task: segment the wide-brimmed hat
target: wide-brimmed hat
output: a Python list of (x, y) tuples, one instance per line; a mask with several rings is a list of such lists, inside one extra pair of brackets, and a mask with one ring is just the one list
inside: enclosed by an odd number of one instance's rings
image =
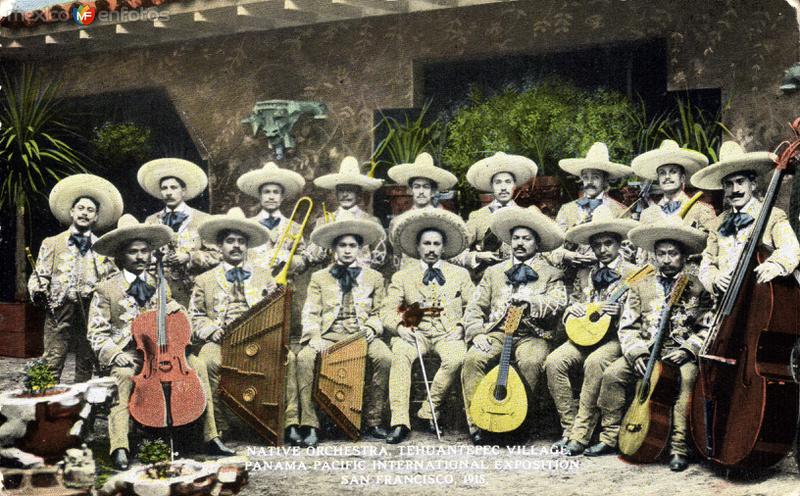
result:
[(100, 237), (93, 245), (92, 249), (99, 254), (107, 256), (115, 256), (129, 243), (136, 240), (141, 240), (147, 242), (153, 251), (171, 241), (174, 233), (168, 226), (160, 224), (152, 224), (140, 223), (132, 214), (126, 214), (119, 218), (116, 228)]
[(147, 193), (156, 198), (161, 199), (161, 190), (160, 183), (166, 177), (176, 177), (185, 183), (186, 187), (185, 201), (199, 196), (206, 188), (208, 183), (207, 175), (199, 166), (190, 161), (178, 158), (162, 158), (149, 161), (141, 166), (137, 173), (137, 180), (140, 185)]
[(217, 237), (220, 232), (227, 230), (231, 230), (240, 232), (248, 238), (248, 247), (254, 247), (259, 246), (265, 243), (269, 236), (268, 230), (258, 222), (248, 219), (240, 207), (235, 207), (228, 210), (227, 214), (220, 214), (211, 216), (199, 226), (198, 231), (201, 239), (207, 243), (213, 244), (217, 244)]
[(697, 172), (691, 179), (691, 183), (697, 188), (705, 190), (718, 190), (723, 189), (722, 180), (727, 176), (737, 172), (752, 171), (760, 177), (768, 173), (775, 167), (775, 154), (766, 151), (756, 152), (747, 152), (737, 143), (733, 141), (727, 141), (720, 146), (719, 161)]
[(565, 237), (566, 240), (577, 244), (588, 244), (590, 239), (597, 234), (606, 233), (612, 233), (620, 236), (625, 240), (630, 230), (638, 226), (639, 222), (629, 218), (619, 218), (603, 205), (600, 205), (592, 214), (592, 218), (590, 222), (579, 224), (567, 230)]
[(408, 211), (398, 216), (392, 233), (394, 246), (398, 246), (402, 252), (413, 258), (418, 258), (417, 243), (419, 233), (430, 229), (434, 229), (444, 234), (445, 240), (442, 253), (442, 258), (451, 258), (463, 252), (468, 247), (468, 236), (465, 222), (458, 215), (443, 209), (427, 208)]
[(299, 194), (305, 186), (305, 179), (299, 174), (293, 171), (281, 168), (275, 162), (267, 162), (262, 168), (246, 172), (238, 178), (236, 183), (239, 190), (248, 195), (256, 198), (260, 198), (260, 189), (264, 184), (271, 183), (278, 184), (283, 188), (285, 197), (290, 198)]
[(319, 246), (327, 249), (331, 248), (334, 241), (339, 237), (345, 235), (357, 235), (361, 237), (365, 245), (372, 245), (382, 238), (384, 234), (383, 229), (379, 224), (372, 220), (360, 219), (356, 219), (350, 214), (339, 214), (336, 220), (331, 222), (319, 225), (313, 230), (310, 236), (310, 241)]
[(373, 191), (379, 188), (382, 184), (382, 180), (369, 177), (361, 173), (359, 162), (355, 157), (347, 156), (341, 163), (338, 172), (325, 175), (318, 178), (314, 179), (314, 185), (321, 188), (335, 190), (337, 185), (355, 185), (360, 187), (367, 191)]
[(685, 148), (681, 148), (677, 142), (668, 139), (663, 140), (659, 148), (651, 150), (639, 155), (632, 160), (631, 166), (635, 174), (642, 178), (654, 181), (658, 179), (657, 169), (662, 165), (673, 164), (680, 165), (684, 170), (688, 180), (696, 173), (708, 165), (708, 158), (703, 154), (697, 151)]
[(92, 174), (76, 174), (62, 179), (53, 187), (49, 196), (49, 205), (52, 213), (61, 224), (69, 225), (73, 222), (70, 211), (75, 201), (82, 197), (91, 197), (100, 204), (94, 229), (100, 231), (112, 227), (118, 220), (122, 214), (124, 206), (123, 200), (119, 191), (112, 183), (107, 180)]
[(677, 241), (684, 245), (690, 254), (700, 253), (705, 249), (707, 234), (699, 229), (692, 227), (679, 217), (675, 216), (669, 216), (661, 219), (656, 222), (636, 227), (627, 234), (631, 242), (649, 252), (653, 252), (655, 244), (660, 241), (665, 240)]
[(629, 166), (622, 164), (610, 162), (608, 149), (606, 144), (601, 142), (595, 142), (591, 147), (584, 158), (569, 158), (559, 160), (559, 167), (566, 172), (579, 177), (584, 169), (593, 169), (602, 171), (607, 173), (609, 177), (613, 179), (627, 176), (633, 172)]
[(534, 161), (524, 156), (507, 154), (503, 152), (498, 152), (493, 155), (478, 161), (469, 168), (467, 172), (467, 181), (475, 188), (481, 191), (488, 192), (492, 192), (491, 180), (497, 174), (503, 172), (511, 173), (515, 179), (515, 185), (518, 187), (537, 175), (538, 167)]
[(536, 207), (523, 208), (516, 206), (502, 208), (492, 214), (490, 229), (499, 239), (507, 244), (511, 244), (511, 230), (517, 227), (525, 227), (535, 231), (539, 238), (539, 251), (550, 251), (562, 245), (564, 241), (564, 232), (554, 221), (545, 215)]
[(458, 178), (450, 172), (444, 169), (435, 166), (432, 156), (425, 151), (416, 157), (414, 163), (405, 163), (393, 166), (388, 171), (388, 176), (394, 181), (399, 184), (408, 185), (411, 180), (418, 177), (428, 179), (436, 183), (438, 189), (441, 191), (449, 190), (458, 182)]

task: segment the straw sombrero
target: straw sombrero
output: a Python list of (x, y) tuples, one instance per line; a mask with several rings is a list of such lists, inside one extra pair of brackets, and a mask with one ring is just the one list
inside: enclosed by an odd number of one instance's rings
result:
[(384, 234), (382, 227), (374, 221), (363, 219), (357, 219), (349, 215), (340, 215), (337, 220), (320, 225), (313, 230), (310, 236), (311, 242), (323, 248), (332, 248), (332, 244), (334, 240), (343, 235), (357, 235), (361, 237), (365, 245), (372, 245), (382, 238)]
[(564, 241), (564, 232), (554, 221), (542, 213), (539, 209), (534, 207), (524, 208), (516, 206), (510, 206), (498, 210), (492, 216), (490, 223), (490, 229), (499, 239), (507, 244), (511, 244), (511, 230), (517, 227), (526, 227), (536, 232), (539, 238), (539, 251), (550, 251), (562, 245)]
[(434, 229), (444, 234), (445, 240), (441, 258), (451, 258), (463, 252), (468, 247), (468, 237), (465, 223), (458, 215), (443, 209), (434, 209), (430, 208), (413, 210), (404, 213), (397, 217), (396, 224), (393, 230), (393, 245), (398, 246), (402, 252), (413, 258), (418, 258), (417, 241), (419, 233), (429, 229)]
[(666, 240), (678, 241), (684, 245), (690, 254), (701, 253), (705, 248), (707, 235), (706, 233), (687, 224), (679, 217), (672, 216), (663, 218), (656, 222), (636, 227), (628, 233), (628, 237), (635, 245), (653, 253), (655, 244), (659, 241)]
[(197, 165), (187, 160), (176, 158), (162, 158), (149, 161), (140, 167), (137, 174), (137, 180), (140, 185), (147, 193), (156, 198), (161, 199), (160, 184), (165, 177), (177, 177), (186, 184), (186, 191), (185, 200), (190, 200), (198, 196), (206, 189), (208, 182), (205, 172)]
[(260, 189), (264, 184), (271, 183), (278, 184), (283, 187), (285, 197), (290, 198), (296, 196), (301, 192), (305, 185), (305, 180), (299, 173), (289, 170), (280, 168), (275, 162), (267, 162), (262, 168), (246, 172), (238, 178), (236, 183), (239, 190), (248, 195), (256, 198), (260, 198)]
[(488, 192), (492, 192), (491, 182), (493, 177), (500, 172), (504, 172), (511, 173), (515, 179), (515, 185), (518, 187), (525, 183), (531, 178), (536, 176), (538, 171), (538, 167), (534, 161), (523, 156), (507, 154), (502, 152), (498, 152), (491, 156), (483, 159), (475, 163), (468, 169), (466, 179), (475, 188), (481, 191)]
[(388, 176), (398, 184), (408, 185), (413, 178), (421, 177), (435, 182), (439, 191), (445, 191), (450, 189), (458, 182), (458, 178), (450, 172), (441, 168), (435, 166), (432, 156), (425, 151), (416, 157), (414, 163), (406, 163), (393, 166), (388, 171)]
[(314, 179), (314, 185), (321, 188), (335, 190), (337, 185), (355, 185), (360, 187), (367, 191), (373, 191), (379, 188), (382, 184), (382, 180), (369, 177), (365, 175), (361, 174), (359, 162), (355, 157), (347, 156), (341, 163), (338, 172), (325, 175), (318, 178)]
[(153, 251), (171, 241), (173, 237), (173, 232), (168, 226), (159, 224), (150, 224), (140, 223), (132, 214), (126, 214), (119, 218), (117, 228), (101, 236), (94, 244), (92, 248), (96, 253), (107, 256), (116, 256), (129, 243), (136, 240), (141, 240), (147, 242)]
[(611, 179), (620, 178), (629, 175), (633, 172), (627, 165), (611, 162), (609, 156), (607, 145), (601, 142), (595, 142), (591, 147), (584, 158), (575, 158), (561, 159), (559, 162), (559, 167), (566, 172), (579, 177), (584, 169), (594, 169), (606, 172)]
[(662, 165), (675, 164), (684, 168), (687, 179), (689, 179), (696, 173), (708, 165), (708, 158), (703, 154), (694, 150), (680, 147), (678, 143), (672, 140), (663, 140), (659, 148), (644, 153), (639, 155), (632, 160), (631, 166), (635, 174), (642, 178), (654, 181), (658, 179), (657, 169)]
[(76, 174), (62, 179), (53, 187), (49, 196), (49, 205), (52, 213), (61, 224), (69, 225), (73, 222), (70, 211), (75, 201), (81, 197), (91, 197), (100, 204), (95, 229), (101, 231), (111, 227), (116, 223), (122, 214), (124, 205), (120, 193), (114, 185), (106, 179), (90, 174)]
[(616, 234), (625, 239), (631, 229), (636, 228), (640, 223), (630, 218), (619, 218), (612, 213), (609, 209), (600, 206), (593, 212), (591, 221), (587, 223), (579, 224), (567, 230), (565, 237), (567, 241), (578, 244), (588, 244), (590, 239), (597, 234), (606, 233), (611, 233)]
[(697, 188), (705, 190), (723, 190), (722, 181), (728, 175), (739, 172), (752, 171), (760, 177), (768, 173), (775, 167), (775, 155), (767, 151), (755, 152), (747, 152), (737, 143), (733, 141), (724, 142), (719, 150), (719, 161), (697, 172), (691, 179), (691, 183)]
[(248, 240), (248, 247), (252, 248), (264, 244), (269, 237), (269, 233), (265, 227), (259, 223), (248, 219), (240, 207), (235, 207), (228, 210), (227, 214), (212, 215), (198, 227), (198, 231), (201, 239), (207, 243), (217, 245), (217, 237), (220, 232), (227, 230), (231, 230), (240, 232), (246, 236)]

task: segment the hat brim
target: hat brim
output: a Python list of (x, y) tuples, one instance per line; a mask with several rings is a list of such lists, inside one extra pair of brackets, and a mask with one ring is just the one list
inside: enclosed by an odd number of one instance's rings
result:
[(349, 219), (336, 221), (321, 225), (312, 231), (310, 238), (313, 243), (319, 246), (327, 249), (332, 248), (333, 241), (343, 235), (357, 235), (361, 237), (365, 245), (372, 245), (382, 238), (384, 234), (381, 226), (374, 221), (362, 219)]
[(700, 253), (705, 249), (707, 236), (703, 231), (675, 221), (663, 221), (648, 225), (640, 226), (633, 229), (628, 233), (628, 237), (633, 244), (649, 252), (653, 252), (656, 243), (663, 240), (677, 241), (684, 245), (690, 254)]
[(161, 199), (161, 190), (160, 183), (166, 177), (177, 177), (186, 184), (185, 200), (190, 200), (198, 196), (206, 189), (208, 182), (206, 173), (197, 165), (187, 160), (175, 158), (163, 158), (150, 161), (141, 166), (137, 173), (137, 180), (142, 188), (153, 197)]
[(684, 149), (667, 151), (656, 149), (644, 153), (634, 158), (631, 164), (633, 172), (638, 176), (645, 179), (656, 181), (658, 177), (657, 169), (663, 165), (672, 164), (679, 165), (684, 168), (687, 178), (691, 178), (699, 171), (708, 165), (708, 158), (701, 153), (693, 150)]
[(564, 243), (564, 232), (554, 221), (545, 215), (536, 207), (523, 208), (519, 207), (505, 207), (494, 213), (490, 225), (490, 229), (499, 239), (507, 244), (511, 244), (511, 230), (517, 227), (526, 227), (536, 232), (539, 239), (539, 252), (553, 251)]
[(450, 172), (441, 168), (433, 166), (423, 166), (412, 164), (402, 164), (391, 167), (388, 171), (388, 175), (395, 183), (407, 186), (412, 179), (419, 177), (431, 180), (436, 183), (437, 187), (440, 191), (445, 191), (451, 189), (458, 182), (458, 178)]
[(611, 179), (615, 179), (627, 176), (634, 172), (626, 165), (610, 162), (590, 160), (583, 158), (571, 158), (569, 159), (563, 159), (559, 161), (559, 167), (566, 172), (572, 175), (579, 176), (584, 169), (594, 169), (606, 172)]
[(624, 239), (628, 236), (629, 231), (635, 228), (640, 224), (637, 221), (626, 218), (597, 222), (590, 222), (577, 225), (566, 231), (565, 240), (578, 244), (588, 244), (590, 239), (596, 235), (604, 233), (611, 233), (619, 235)]
[(443, 209), (423, 209), (409, 211), (398, 216), (392, 234), (393, 246), (398, 246), (403, 253), (413, 258), (419, 258), (417, 247), (417, 239), (420, 232), (432, 229), (436, 230), (444, 234), (445, 240), (442, 252), (442, 258), (447, 259), (457, 256), (468, 247), (468, 236), (465, 223), (458, 215)]
[(723, 189), (722, 181), (727, 175), (750, 170), (761, 176), (768, 174), (775, 166), (774, 159), (775, 155), (769, 152), (752, 152), (744, 154), (742, 157), (730, 160), (724, 160), (711, 165), (697, 172), (691, 179), (691, 184), (699, 189), (708, 190), (719, 190)]
[(314, 179), (314, 185), (324, 189), (335, 190), (337, 185), (353, 185), (358, 186), (367, 191), (372, 191), (376, 190), (382, 185), (383, 181), (378, 179), (359, 174), (346, 174), (338, 172), (321, 176), (321, 177)]
[(269, 183), (279, 184), (283, 188), (285, 198), (292, 198), (298, 196), (305, 186), (305, 179), (299, 174), (293, 171), (278, 168), (270, 170), (266, 170), (262, 169), (248, 171), (238, 178), (236, 183), (239, 190), (251, 197), (260, 198), (260, 190), (263, 185)]
[(91, 174), (75, 174), (59, 181), (53, 188), (49, 196), (49, 205), (52, 213), (61, 224), (68, 225), (72, 223), (71, 211), (73, 204), (79, 198), (88, 196), (94, 199), (100, 204), (94, 229), (98, 231), (102, 231), (114, 226), (122, 214), (124, 206), (123, 200), (119, 191), (112, 183), (105, 179)]
[(263, 244), (267, 241), (269, 234), (266, 228), (257, 222), (225, 214), (211, 216), (208, 220), (204, 221), (198, 228), (198, 232), (202, 240), (210, 244), (217, 245), (217, 237), (220, 232), (228, 230), (240, 232), (246, 236), (248, 240), (248, 248), (252, 248)]
[(478, 190), (485, 192), (492, 192), (491, 180), (497, 174), (503, 172), (511, 173), (515, 179), (515, 186), (518, 187), (524, 184), (538, 174), (538, 166), (531, 160), (521, 156), (513, 155), (506, 155), (503, 157), (492, 156), (483, 159), (475, 163), (468, 169), (466, 178), (469, 183)]
[(136, 225), (123, 227), (112, 230), (99, 238), (94, 244), (92, 248), (97, 253), (107, 256), (117, 256), (124, 246), (133, 241), (138, 240), (146, 241), (150, 246), (153, 251), (168, 243), (173, 239), (173, 231), (167, 226), (159, 224), (138, 224)]

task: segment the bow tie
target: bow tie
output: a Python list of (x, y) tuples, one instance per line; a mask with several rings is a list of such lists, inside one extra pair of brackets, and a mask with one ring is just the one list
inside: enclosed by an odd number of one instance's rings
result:
[(240, 267), (235, 267), (225, 272), (227, 282), (233, 283), (242, 283), (251, 277), (251, 272), (243, 269)]
[(81, 235), (72, 233), (68, 240), (68, 244), (72, 246), (76, 246), (79, 251), (81, 256), (85, 255), (92, 246), (92, 241), (90, 236), (86, 235)]
[(331, 275), (337, 280), (343, 293), (347, 293), (352, 290), (353, 286), (357, 285), (356, 279), (361, 272), (361, 267), (347, 267), (339, 264), (333, 266), (330, 270)]
[(620, 274), (614, 270), (607, 267), (602, 267), (602, 268), (594, 272), (591, 277), (593, 285), (597, 289), (601, 289), (605, 288), (614, 283), (620, 279)]
[(749, 214), (742, 212), (737, 212), (733, 213), (729, 213), (724, 222), (719, 226), (719, 232), (722, 236), (726, 237), (734, 235), (754, 222), (754, 218)]
[(516, 288), (521, 285), (537, 281), (539, 276), (531, 267), (523, 263), (518, 263), (505, 272), (509, 282)]
[(271, 230), (275, 228), (280, 222), (280, 218), (276, 217), (266, 217), (262, 219), (259, 222), (266, 227), (266, 228)]
[(431, 281), (435, 281), (441, 286), (445, 285), (445, 278), (442, 272), (439, 268), (428, 267), (425, 272), (423, 278), (423, 284), (429, 285)]
[(592, 198), (594, 199), (585, 198), (581, 198), (577, 200), (578, 206), (584, 209), (588, 209), (591, 214), (596, 208), (602, 204), (602, 199)]
[(139, 307), (144, 307), (151, 297), (155, 294), (156, 288), (148, 284), (143, 280), (137, 276), (126, 291), (127, 294), (135, 299)]
[(660, 206), (663, 212), (668, 215), (673, 213), (677, 211), (681, 207), (682, 203), (677, 201), (671, 200)]
[(188, 214), (181, 212), (173, 211), (169, 211), (162, 215), (162, 220), (163, 224), (169, 226), (174, 232), (178, 232), (183, 222), (188, 218)]

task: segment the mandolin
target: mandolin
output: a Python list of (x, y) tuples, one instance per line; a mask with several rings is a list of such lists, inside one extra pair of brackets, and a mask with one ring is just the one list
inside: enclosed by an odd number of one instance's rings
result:
[(612, 316), (602, 313), (602, 308), (607, 304), (617, 303), (627, 292), (633, 286), (654, 272), (653, 266), (648, 264), (629, 275), (621, 282), (605, 302), (594, 302), (586, 304), (586, 314), (582, 317), (569, 316), (565, 322), (566, 334), (570, 341), (579, 346), (593, 346), (603, 339), (611, 326)]
[(672, 424), (672, 411), (680, 386), (680, 374), (678, 368), (659, 360), (664, 341), (669, 327), (671, 309), (680, 298), (688, 282), (688, 277), (684, 273), (675, 282), (667, 302), (661, 311), (658, 329), (643, 378), (637, 382), (635, 398), (623, 419), (619, 437), (619, 448), (625, 459), (639, 463), (648, 463), (654, 461), (661, 453), (669, 441)]
[(490, 371), (479, 383), (473, 396), (470, 408), (470, 415), (475, 425), (486, 431), (498, 433), (512, 431), (521, 425), (527, 415), (527, 396), (524, 385), (515, 369), (510, 366), (511, 354), (513, 346), (513, 334), (519, 326), (525, 307), (511, 305), (508, 309), (503, 327), (504, 336), (504, 343), (499, 364)]

